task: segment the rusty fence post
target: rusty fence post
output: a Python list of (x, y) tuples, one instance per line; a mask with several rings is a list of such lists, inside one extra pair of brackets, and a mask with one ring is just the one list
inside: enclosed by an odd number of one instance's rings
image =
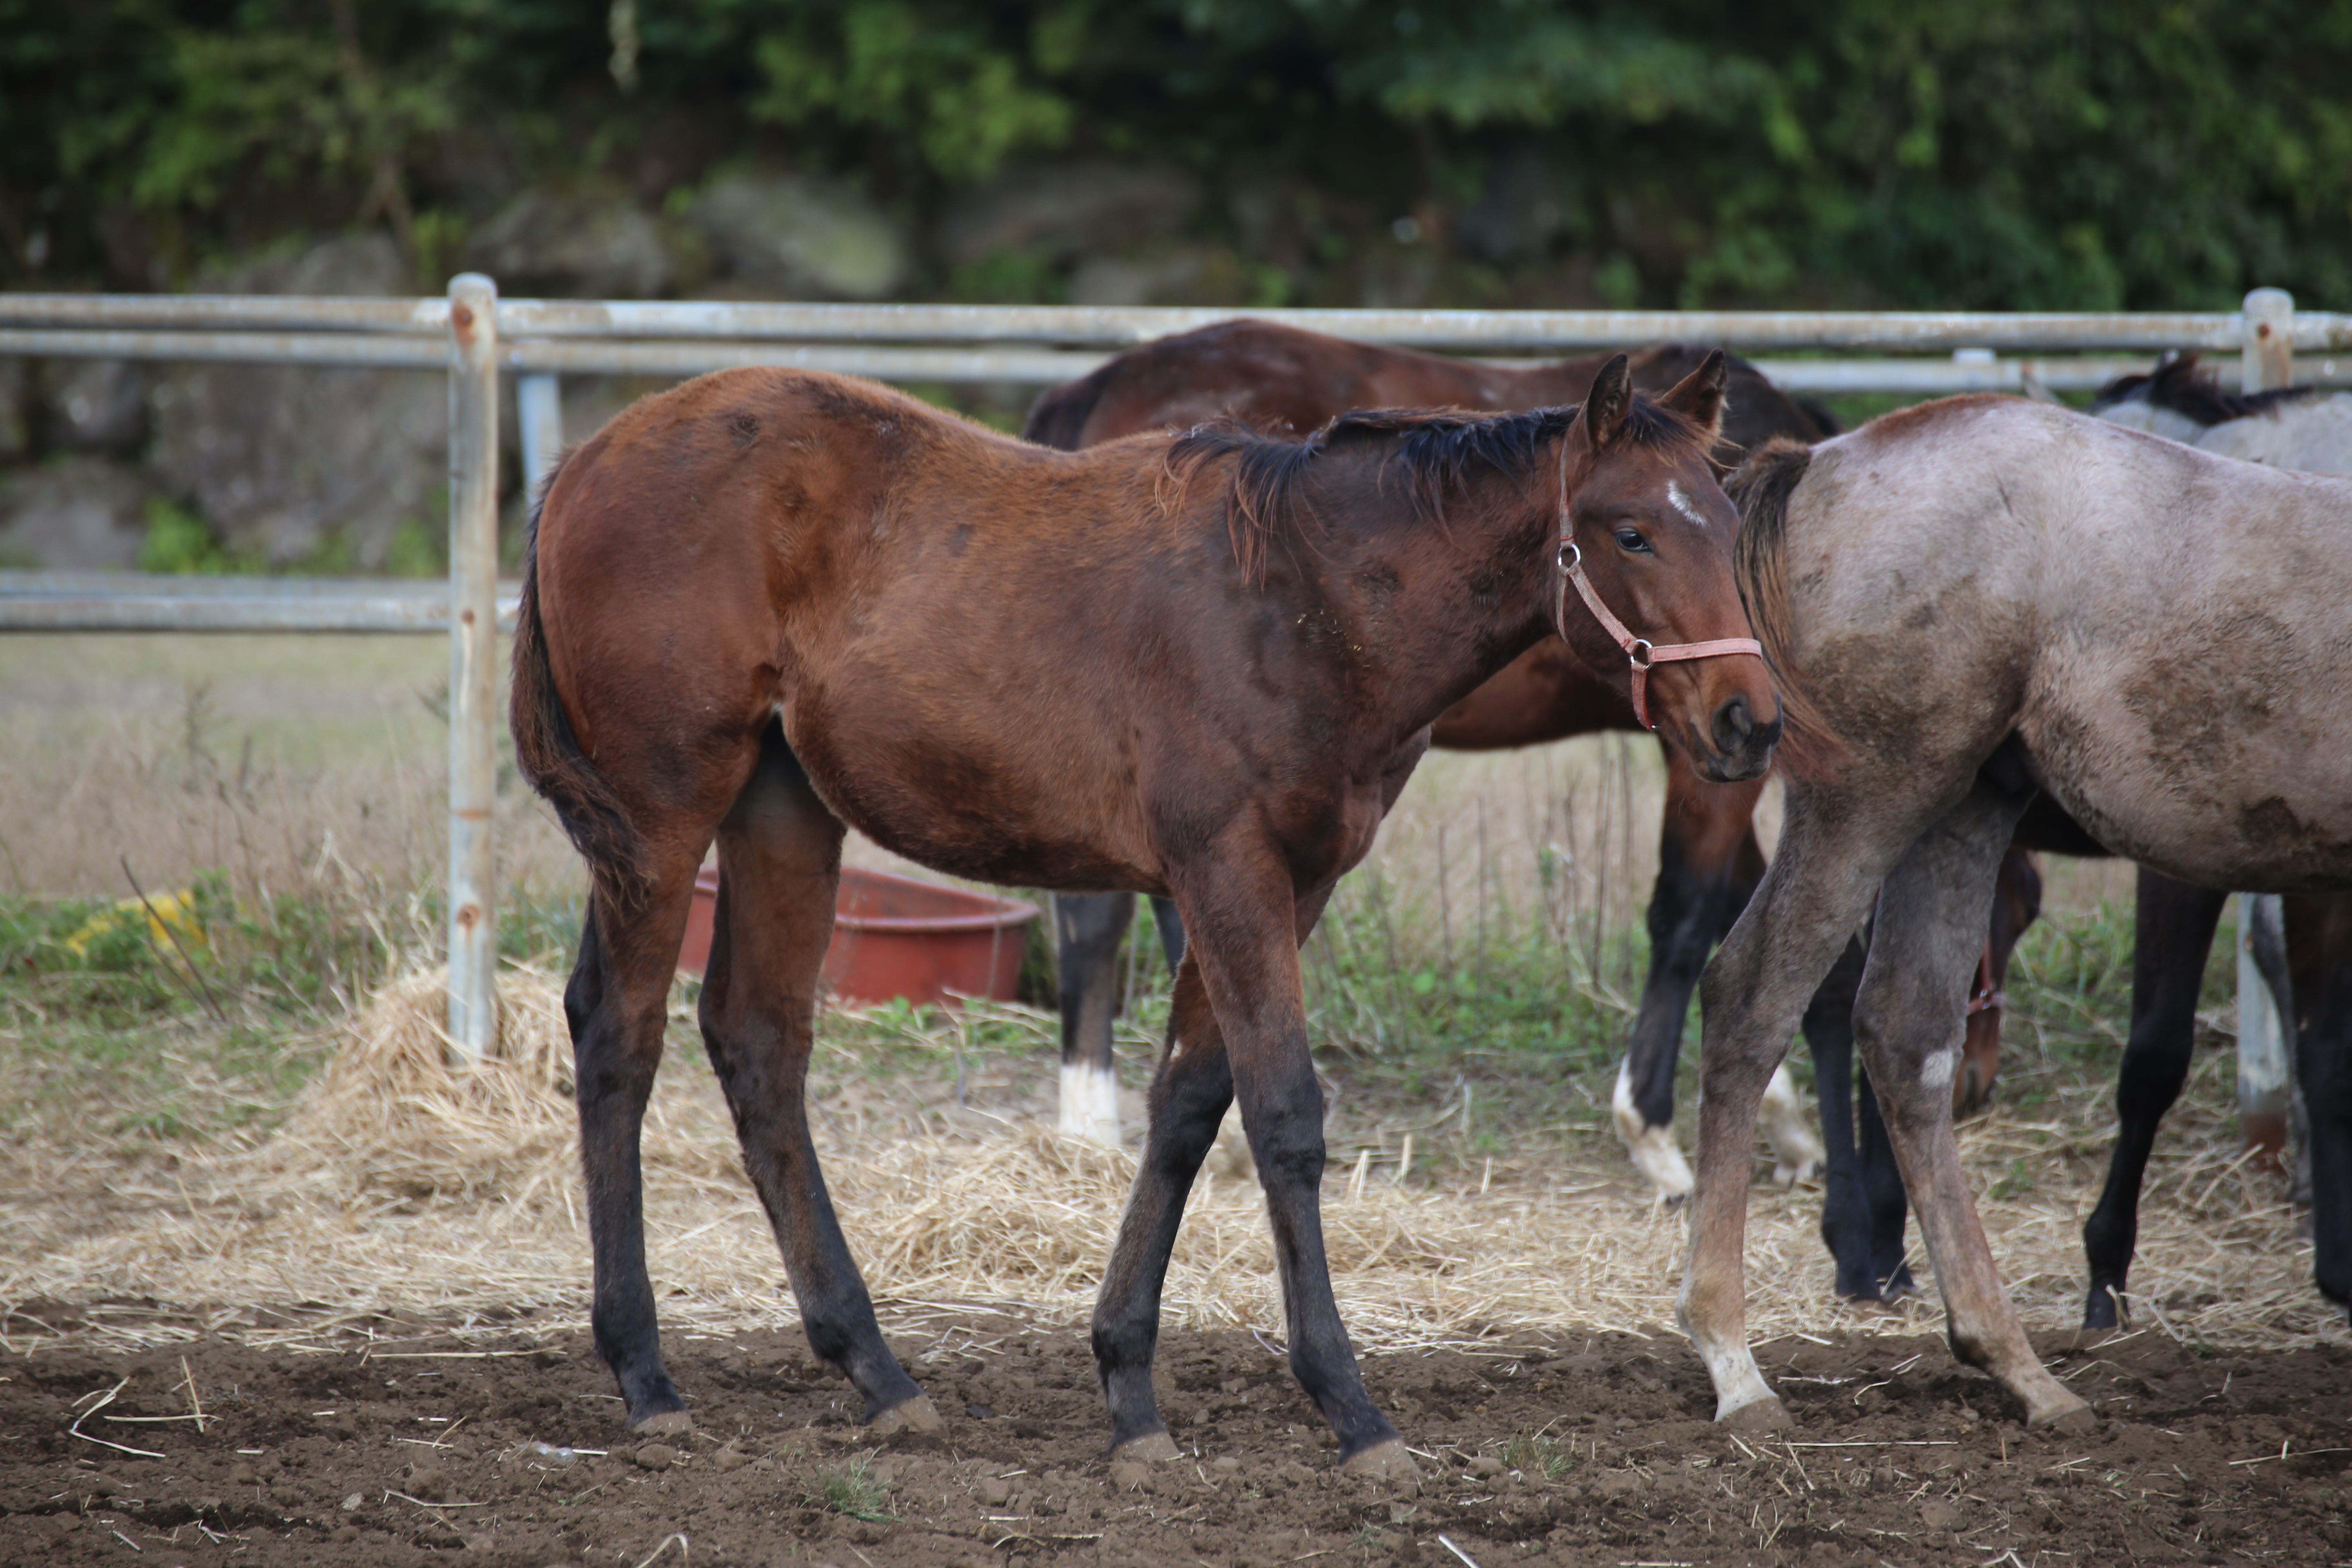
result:
[[(2262, 1149), (2273, 1162), (2280, 1159), (2286, 1140), (2289, 1072), (2285, 1027), (2257, 962), (2254, 941), (2257, 926), (2265, 917), (2275, 926), (2279, 918), (2275, 895), (2240, 893), (2238, 901), (2237, 977), (2238, 987), (2237, 1036), (2238, 1092), (2242, 1137), (2247, 1146)], [(2292, 380), (2294, 300), (2285, 290), (2264, 288), (2248, 292), (2243, 300), (2242, 391), (2252, 393), (2286, 386)]]
[(480, 1061), (493, 1051), (497, 1039), (493, 806), (498, 643), (496, 612), (498, 448), (497, 291), (489, 277), (467, 272), (450, 281), (449, 437), (450, 544), (449, 829), (447, 1027), (452, 1048), (460, 1061)]

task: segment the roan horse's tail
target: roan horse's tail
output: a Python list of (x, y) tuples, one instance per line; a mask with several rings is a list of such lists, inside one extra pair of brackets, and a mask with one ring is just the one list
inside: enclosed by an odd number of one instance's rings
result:
[(1786, 571), (1785, 530), (1790, 497), (1808, 470), (1813, 452), (1807, 445), (1780, 437), (1758, 448), (1726, 482), (1726, 490), (1740, 513), (1741, 524), (1735, 546), (1734, 574), (1742, 602), (1773, 680), (1780, 705), (1783, 731), (1777, 752), (1783, 771), (1801, 779), (1823, 777), (1833, 772), (1846, 751), (1822, 712), (1811, 686), (1792, 656), (1791, 607)]
[(541, 626), (536, 565), (537, 538), (544, 506), (568, 452), (549, 471), (540, 486), (530, 514), (522, 585), (513, 640), (509, 720), (521, 775), (552, 805), (569, 837), (586, 860), (597, 889), (617, 909), (628, 909), (643, 898), (647, 883), (644, 840), (612, 786), (581, 748), (554, 681)]

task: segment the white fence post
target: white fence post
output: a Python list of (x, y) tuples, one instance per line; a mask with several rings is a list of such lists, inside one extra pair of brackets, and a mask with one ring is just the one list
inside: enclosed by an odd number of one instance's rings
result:
[(467, 272), (449, 284), (450, 683), (449, 710), (448, 1035), (460, 1060), (479, 1061), (493, 1051), (497, 1038), (493, 822), (498, 635), (496, 615), (498, 420), (497, 291), (489, 278)]
[(563, 445), (559, 375), (536, 372), (517, 377), (517, 396), (522, 473), (526, 496), (533, 496)]
[[(2254, 958), (2253, 941), (2258, 902), (2276, 896), (2242, 893), (2239, 895), (2237, 957), (2237, 1038), (2238, 1089), (2242, 1136), (2246, 1146), (2260, 1147), (2276, 1156), (2286, 1140), (2288, 1066), (2284, 1026)], [(2244, 332), (2242, 353), (2242, 390), (2249, 393), (2284, 387), (2292, 379), (2294, 301), (2287, 291), (2268, 288), (2252, 290), (2243, 300)]]

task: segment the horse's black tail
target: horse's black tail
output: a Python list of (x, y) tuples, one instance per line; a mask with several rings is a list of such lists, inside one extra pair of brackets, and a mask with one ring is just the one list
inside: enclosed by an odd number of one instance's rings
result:
[(1727, 482), (1725, 489), (1740, 512), (1741, 525), (1734, 547), (1734, 574), (1739, 595), (1772, 678), (1780, 704), (1783, 730), (1777, 752), (1784, 771), (1800, 779), (1825, 777), (1833, 772), (1846, 750), (1825, 718), (1792, 654), (1791, 606), (1785, 558), (1785, 528), (1790, 498), (1808, 470), (1813, 456), (1811, 447), (1783, 437), (1766, 444), (1750, 456)]
[(1046, 391), (1033, 405), (1021, 433), (1023, 440), (1064, 450), (1078, 450), (1084, 429), (1120, 362), (1115, 359), (1080, 378)]
[(569, 452), (556, 461), (540, 486), (529, 517), (522, 585), (513, 641), (509, 721), (521, 775), (551, 805), (571, 840), (586, 859), (596, 889), (616, 909), (628, 909), (643, 898), (648, 884), (645, 842), (616, 793), (581, 748), (556, 686), (541, 624), (535, 550), (542, 510)]

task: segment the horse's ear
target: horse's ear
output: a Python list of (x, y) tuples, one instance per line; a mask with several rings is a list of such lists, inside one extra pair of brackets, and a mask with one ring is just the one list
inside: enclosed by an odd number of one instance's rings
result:
[(1628, 356), (1621, 353), (1612, 357), (1598, 373), (1581, 411), (1590, 446), (1597, 451), (1606, 448), (1623, 433), (1631, 404), (1632, 392)]
[(1727, 357), (1721, 349), (1711, 351), (1702, 364), (1664, 395), (1660, 404), (1684, 416), (1699, 428), (1711, 445), (1719, 434), (1728, 380)]

